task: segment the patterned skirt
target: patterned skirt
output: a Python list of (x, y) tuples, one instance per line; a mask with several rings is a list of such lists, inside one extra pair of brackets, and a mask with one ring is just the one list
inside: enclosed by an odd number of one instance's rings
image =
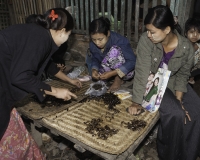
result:
[[(117, 69), (118, 68), (124, 64), (125, 63), (125, 59), (122, 52), (121, 48), (117, 46), (112, 46), (108, 53), (107, 54), (104, 58), (101, 63), (100, 73), (102, 73)], [(134, 71), (131, 71), (123, 77), (123, 80), (127, 80), (133, 77), (134, 73)]]
[(7, 129), (5, 133), (0, 142), (0, 154), (1, 160), (12, 160), (10, 159), (17, 160), (45, 160), (45, 158), (41, 151), (39, 149), (37, 145), (27, 130), (19, 114), (14, 107), (11, 113), (10, 120), (10, 121)]

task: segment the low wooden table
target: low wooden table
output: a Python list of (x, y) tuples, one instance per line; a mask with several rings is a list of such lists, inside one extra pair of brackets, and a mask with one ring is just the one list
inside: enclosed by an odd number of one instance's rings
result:
[[(46, 116), (39, 119), (34, 119), (33, 116), (27, 112), (21, 112), (19, 108), (19, 113), (27, 118), (32, 120), (31, 127), (31, 132), (33, 137), (38, 145), (41, 146), (42, 144), (42, 133), (37, 130), (36, 127), (44, 127), (50, 130), (52, 134), (57, 135), (59, 135), (69, 140), (75, 144), (74, 147), (79, 151), (83, 153), (86, 149), (87, 150), (95, 154), (104, 159), (111, 160), (116, 160), (129, 159), (134, 160), (134, 156), (133, 153), (135, 150), (144, 139), (151, 130), (158, 120), (159, 118), (159, 116), (158, 111), (148, 122), (148, 124), (144, 130), (143, 130), (141, 135), (136, 138), (126, 150), (119, 154), (113, 154), (102, 151), (88, 145), (76, 137), (74, 137), (69, 134), (64, 133), (63, 131), (54, 127), (49, 123), (45, 123), (47, 122), (44, 120), (48, 119), (49, 115)], [(65, 110), (61, 112), (67, 112), (64, 114), (67, 114), (71, 112), (75, 112), (76, 111), (76, 107), (74, 107), (73, 105), (66, 109), (69, 111), (67, 111)], [(147, 115), (152, 113), (144, 113), (146, 114), (142, 116), (144, 117), (149, 116)], [(126, 114), (123, 112), (125, 112), (123, 108), (121, 110), (122, 113), (120, 114)]]
[(38, 145), (42, 145), (42, 137), (40, 132), (36, 130), (35, 126), (40, 127), (44, 126), (50, 130), (52, 134), (57, 135), (59, 135), (69, 140), (75, 144), (75, 147), (78, 151), (83, 152), (86, 150), (87, 150), (95, 154), (104, 159), (109, 160), (119, 160), (128, 159), (133, 160), (134, 156), (133, 153), (135, 150), (140, 144), (151, 130), (158, 120), (159, 119), (159, 115), (158, 115), (154, 118), (156, 119), (153, 119), (151, 124), (145, 132), (131, 145), (126, 151), (119, 155), (109, 154), (108, 153), (97, 150), (81, 142), (76, 139), (61, 132), (39, 120), (34, 121), (31, 126), (31, 130), (33, 138), (35, 139)]

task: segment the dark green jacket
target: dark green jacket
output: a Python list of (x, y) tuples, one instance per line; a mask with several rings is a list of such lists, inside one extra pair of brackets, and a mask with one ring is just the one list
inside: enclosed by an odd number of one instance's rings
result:
[[(145, 92), (145, 88), (150, 71), (156, 73), (158, 69), (161, 60), (163, 56), (163, 49), (161, 43), (156, 44), (152, 43), (148, 37), (147, 38), (147, 33), (143, 33), (139, 41), (136, 52), (137, 57), (136, 60), (135, 75), (133, 85), (133, 101), (140, 104), (142, 103), (143, 96)], [(178, 37), (178, 45), (176, 49), (174, 54), (169, 61), (168, 65), (168, 69), (172, 72), (171, 73), (167, 88), (168, 87), (174, 94), (176, 90), (177, 91), (183, 92), (187, 92), (187, 90), (186, 85), (187, 85), (190, 74), (191, 67), (193, 66), (194, 60), (194, 49), (192, 45), (189, 41), (189, 40), (182, 36), (176, 31), (175, 32), (175, 33)]]
[(144, 99), (145, 101), (149, 102), (151, 98), (154, 94), (157, 94), (158, 88), (158, 86), (151, 86), (154, 88), (150, 89), (149, 93), (144, 97)]

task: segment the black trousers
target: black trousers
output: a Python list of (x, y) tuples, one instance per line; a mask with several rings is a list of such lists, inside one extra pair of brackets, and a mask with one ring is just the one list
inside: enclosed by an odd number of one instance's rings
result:
[(174, 94), (168, 89), (166, 89), (161, 105), (159, 109), (160, 115), (160, 121), (157, 138), (157, 145), (158, 155), (161, 160), (196, 160), (198, 156), (200, 149), (200, 98), (192, 88), (189, 85), (187, 86), (188, 90), (184, 95), (183, 100), (183, 105), (188, 112), (191, 118), (191, 122), (187, 120), (187, 122), (185, 125), (185, 113), (182, 109), (180, 103), (176, 98)]

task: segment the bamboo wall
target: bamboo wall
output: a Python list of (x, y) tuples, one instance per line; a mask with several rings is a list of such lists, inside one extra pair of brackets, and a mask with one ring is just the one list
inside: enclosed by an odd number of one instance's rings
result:
[(148, 9), (159, 4), (168, 5), (172, 11), (175, 16), (178, 16), (179, 24), (183, 27), (185, 22), (189, 17), (191, 5), (193, 0), (142, 0), (82, 0), (9, 0), (12, 1), (12, 5), (10, 13), (12, 9), (14, 19), (14, 23), (24, 23), (27, 16), (31, 14), (43, 14), (47, 10), (51, 8), (58, 7), (62, 7), (65, 8), (66, 6), (73, 16), (75, 20), (75, 28), (72, 32), (79, 34), (83, 34), (88, 35), (89, 24), (92, 20), (101, 16), (104, 16), (109, 18), (111, 22), (111, 29), (127, 37), (128, 39), (137, 43), (140, 35), (144, 31), (145, 27), (143, 25), (143, 20), (148, 11)]
[(7, 28), (11, 23), (10, 22), (10, 18), (8, 8), (6, 1), (7, 0), (0, 0), (0, 30)]
[(26, 22), (25, 21), (25, 19), (28, 15), (33, 14), (42, 14), (46, 11), (51, 8), (58, 7), (59, 5), (59, 1), (53, 0), (12, 0), (13, 10), (15, 14), (15, 20), (17, 24)]

